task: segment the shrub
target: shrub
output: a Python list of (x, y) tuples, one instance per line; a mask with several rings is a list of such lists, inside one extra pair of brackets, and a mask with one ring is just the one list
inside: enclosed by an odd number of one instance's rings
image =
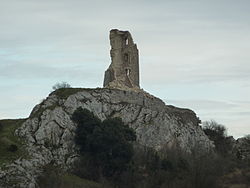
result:
[(18, 149), (17, 145), (13, 144), (12, 144), (6, 149), (11, 152), (16, 152)]
[(226, 133), (226, 129), (224, 125), (219, 124), (213, 120), (209, 121), (207, 121), (203, 123), (203, 130), (205, 133), (209, 138), (211, 140), (214, 142), (215, 148), (218, 153), (224, 156), (228, 155), (231, 152), (233, 144), (230, 136), (229, 138)]
[(111, 176), (116, 173), (118, 173), (125, 170), (133, 155), (133, 149), (132, 145), (129, 141), (135, 141), (135, 135), (132, 129), (125, 125), (123, 123), (118, 117), (113, 119), (108, 119), (102, 122), (101, 127), (96, 127), (92, 134), (88, 136), (86, 144), (87, 151), (93, 155), (97, 161), (101, 165), (104, 176)]
[(66, 82), (64, 82), (58, 83), (60, 82), (57, 83), (51, 87), (53, 88), (51, 89), (56, 90), (62, 88), (71, 88), (71, 85)]
[(174, 169), (173, 164), (170, 160), (166, 159), (163, 159), (161, 162), (161, 169), (168, 171), (172, 171)]
[(96, 117), (95, 117), (93, 113), (86, 109), (79, 108), (73, 113), (72, 118), (72, 119), (77, 125), (76, 134), (75, 138), (75, 142), (80, 148), (80, 152), (85, 152), (86, 150), (86, 140), (89, 135), (93, 134), (93, 132), (96, 127), (100, 127), (101, 121)]

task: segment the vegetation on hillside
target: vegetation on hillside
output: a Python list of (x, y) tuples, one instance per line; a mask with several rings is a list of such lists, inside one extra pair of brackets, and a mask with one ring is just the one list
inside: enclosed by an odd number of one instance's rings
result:
[(52, 86), (52, 89), (55, 90), (62, 88), (71, 88), (71, 85), (68, 83), (64, 81), (63, 82), (59, 82)]
[(72, 117), (73, 121), (77, 124), (76, 136), (75, 140), (77, 145), (79, 145), (81, 154), (83, 161), (88, 161), (91, 169), (85, 169), (89, 173), (84, 173), (80, 172), (81, 176), (86, 176), (93, 179), (97, 179), (102, 176), (106, 177), (110, 177), (121, 173), (127, 169), (129, 165), (133, 155), (133, 148), (132, 141), (136, 141), (136, 136), (134, 131), (130, 128), (124, 124), (120, 118), (107, 119), (102, 122), (91, 112), (86, 109), (78, 108), (74, 113)]
[[(215, 146), (215, 154), (221, 158), (221, 162), (223, 165), (222, 167), (224, 172), (219, 174), (221, 175), (217, 177), (217, 185), (222, 188), (235, 187), (250, 187), (250, 160), (249, 156), (244, 158), (236, 146), (236, 142), (232, 136), (228, 136), (226, 132), (226, 127), (212, 120), (203, 123), (203, 129), (205, 133), (209, 138), (209, 139), (213, 141)], [(250, 139), (249, 135), (248, 135), (240, 139), (246, 141), (242, 144), (245, 144), (244, 148), (248, 148), (248, 151), (250, 151)]]
[(249, 161), (238, 159), (236, 154), (232, 152), (233, 144), (232, 137), (227, 136), (225, 127), (213, 121), (204, 123), (203, 129), (207, 136), (215, 143), (215, 150), (208, 153), (201, 153), (198, 147), (193, 149), (192, 153), (184, 153), (177, 144), (171, 148), (165, 148), (157, 152), (151, 148), (145, 147), (137, 143), (134, 131), (124, 124), (119, 118), (109, 119), (102, 121), (96, 117), (89, 110), (78, 108), (73, 115), (72, 119), (77, 125), (75, 141), (79, 147), (79, 151), (81, 158), (76, 164), (72, 172), (62, 173), (59, 168), (49, 166), (45, 168), (44, 173), (39, 179), (40, 187), (49, 187), (53, 188), (62, 187), (111, 188), (212, 188), (227, 188), (233, 186), (250, 186), (250, 170)]
[(10, 120), (6, 119), (8, 120), (0, 120), (0, 167), (5, 166), (3, 165), (8, 164), (10, 163), (16, 159), (20, 157), (26, 157), (27, 155), (23, 147), (24, 144), (22, 140), (14, 134), (15, 130), (27, 119), (22, 119)]
[(226, 127), (223, 125), (217, 123), (216, 121), (212, 120), (211, 121), (207, 121), (203, 123), (203, 130), (205, 133), (209, 138), (209, 139), (213, 141), (215, 146), (216, 152), (226, 157), (226, 156), (230, 155), (231, 150), (232, 152), (233, 144), (233, 137), (231, 136), (227, 136)]
[(101, 188), (101, 184), (100, 184), (96, 182), (81, 178), (73, 174), (69, 173), (62, 173), (60, 167), (57, 167), (52, 164), (47, 164), (49, 165), (44, 166), (42, 170), (43, 170), (43, 174), (38, 178), (38, 183), (40, 188)]
[(55, 95), (59, 97), (61, 99), (67, 99), (68, 96), (69, 98), (69, 96), (74, 94), (78, 92), (86, 90), (86, 88), (60, 88), (56, 90), (51, 93), (50, 95)]

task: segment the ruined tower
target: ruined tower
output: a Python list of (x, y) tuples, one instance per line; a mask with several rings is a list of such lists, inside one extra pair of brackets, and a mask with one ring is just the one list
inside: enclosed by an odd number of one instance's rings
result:
[(103, 86), (105, 87), (124, 88), (139, 88), (139, 63), (138, 50), (136, 45), (133, 41), (131, 34), (127, 31), (121, 31), (116, 29), (112, 29), (110, 32), (110, 40), (111, 48), (110, 52), (111, 58), (111, 63), (108, 69), (105, 71), (104, 82)]

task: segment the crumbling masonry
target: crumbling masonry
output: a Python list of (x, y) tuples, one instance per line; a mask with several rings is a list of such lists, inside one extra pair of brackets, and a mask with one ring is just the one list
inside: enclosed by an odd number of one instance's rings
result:
[(111, 58), (111, 63), (109, 67), (105, 72), (104, 81), (104, 87), (120, 88), (124, 89), (129, 88), (133, 88), (138, 89), (140, 88), (139, 81), (139, 63), (138, 50), (136, 45), (133, 41), (131, 34), (127, 31), (121, 31), (116, 29), (112, 29), (110, 32), (110, 40), (111, 48), (110, 52)]

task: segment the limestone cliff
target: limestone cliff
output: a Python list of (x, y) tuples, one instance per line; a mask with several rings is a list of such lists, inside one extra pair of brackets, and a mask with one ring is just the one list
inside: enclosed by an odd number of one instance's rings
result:
[(69, 169), (74, 161), (78, 158), (77, 148), (74, 143), (74, 133), (76, 126), (71, 119), (71, 115), (78, 107), (87, 108), (102, 120), (108, 117), (121, 117), (125, 124), (133, 128), (136, 132), (138, 142), (143, 145), (155, 148), (157, 150), (163, 147), (172, 145), (177, 143), (183, 150), (190, 151), (198, 146), (204, 150), (209, 150), (213, 146), (199, 125), (199, 120), (193, 111), (186, 109), (182, 109), (171, 106), (165, 105), (163, 101), (144, 92), (138, 92), (104, 88), (90, 89), (66, 88), (68, 89), (60, 89), (53, 92), (41, 103), (34, 108), (30, 116), (15, 133), (26, 140), (29, 157), (25, 159), (20, 158), (10, 165), (6, 165), (5, 170), (0, 170), (0, 186), (15, 180), (17, 186), (26, 187), (35, 187), (36, 183), (36, 176), (41, 172), (41, 167), (52, 162), (56, 165), (60, 165), (64, 169)]
[(250, 160), (250, 135), (246, 136), (241, 138), (239, 138), (235, 141), (233, 149), (233, 153), (239, 158), (243, 160)]

